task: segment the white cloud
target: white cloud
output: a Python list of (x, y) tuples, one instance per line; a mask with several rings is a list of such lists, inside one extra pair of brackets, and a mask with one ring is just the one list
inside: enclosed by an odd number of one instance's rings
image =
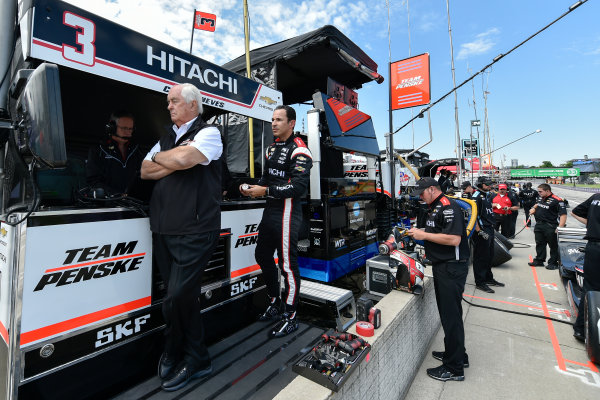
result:
[[(176, 2), (168, 0), (66, 0), (67, 2), (185, 51), (189, 51), (193, 10), (208, 12), (217, 15), (217, 28), (214, 33), (198, 30), (194, 32), (193, 54), (220, 65), (245, 53), (242, 0), (180, 0)], [(287, 1), (283, 0), (249, 0), (251, 49), (281, 41), (310, 31), (328, 24), (334, 25), (347, 36), (363, 34), (361, 26), (365, 25), (375, 13), (365, 1), (320, 0)]]
[(500, 33), (497, 28), (492, 28), (487, 31), (477, 35), (475, 40), (471, 42), (462, 44), (459, 52), (456, 59), (465, 59), (473, 55), (479, 55), (487, 53), (491, 49), (493, 48), (496, 43), (492, 37)]

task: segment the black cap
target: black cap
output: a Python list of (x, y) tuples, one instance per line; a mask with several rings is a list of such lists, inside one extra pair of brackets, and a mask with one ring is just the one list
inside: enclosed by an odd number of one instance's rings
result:
[(479, 178), (478, 176), (477, 185), (478, 187), (483, 184), (490, 186), (493, 184), (492, 179), (487, 176), (480, 176)]
[(432, 186), (440, 187), (437, 181), (433, 178), (429, 177), (424, 177), (417, 181), (417, 185), (416, 190), (415, 188), (411, 194), (411, 195), (416, 196), (420, 196), (421, 193), (426, 189)]
[(470, 181), (464, 181), (461, 185), (461, 189), (463, 190), (473, 185), (471, 183)]

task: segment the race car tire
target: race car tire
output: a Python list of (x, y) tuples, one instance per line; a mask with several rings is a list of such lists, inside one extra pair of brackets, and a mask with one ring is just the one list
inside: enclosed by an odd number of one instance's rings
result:
[(511, 250), (513, 247), (514, 246), (512, 242), (500, 233), (496, 231), (495, 233), (494, 231), (494, 236), (498, 238), (506, 248), (507, 250)]
[(585, 300), (585, 321), (586, 349), (589, 359), (594, 363), (600, 365), (600, 291), (590, 291), (586, 293)]
[(512, 257), (509, 252), (505, 245), (503, 244), (499, 238), (495, 236), (494, 239), (494, 253), (491, 264), (494, 267), (502, 264), (512, 259)]

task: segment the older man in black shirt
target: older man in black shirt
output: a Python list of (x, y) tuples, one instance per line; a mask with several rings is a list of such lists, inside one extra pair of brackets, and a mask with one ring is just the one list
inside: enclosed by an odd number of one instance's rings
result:
[(442, 365), (436, 368), (427, 369), (427, 374), (432, 378), (443, 381), (453, 380), (458, 381), (464, 380), (464, 368), (468, 366), (468, 357), (465, 351), (461, 301), (468, 270), (469, 247), (462, 210), (458, 204), (444, 195), (435, 179), (426, 177), (419, 180), (413, 195), (418, 195), (429, 207), (425, 230), (411, 228), (408, 234), (418, 240), (424, 240), (427, 257), (432, 263), (436, 300), (445, 337), (444, 338), (445, 351), (436, 351), (432, 353), (433, 357), (442, 361)]
[(584, 273), (583, 290), (579, 304), (578, 315), (574, 327), (574, 337), (579, 340), (585, 340), (584, 321), (584, 302), (585, 294), (589, 291), (600, 291), (600, 192), (593, 195), (584, 202), (580, 204), (572, 210), (571, 214), (579, 221), (585, 224), (587, 228), (586, 236), (585, 237), (588, 241), (585, 249), (584, 264)]

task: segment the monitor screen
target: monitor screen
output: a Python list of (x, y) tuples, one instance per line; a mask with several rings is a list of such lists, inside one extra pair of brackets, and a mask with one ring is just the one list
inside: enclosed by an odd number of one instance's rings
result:
[(42, 167), (53, 168), (61, 168), (66, 166), (67, 161), (62, 110), (59, 74), (58, 68), (55, 64), (45, 63), (37, 67), (29, 77), (22, 93), (17, 102), (17, 114), (20, 122), (17, 144), (21, 153), (29, 153), (40, 162)]

